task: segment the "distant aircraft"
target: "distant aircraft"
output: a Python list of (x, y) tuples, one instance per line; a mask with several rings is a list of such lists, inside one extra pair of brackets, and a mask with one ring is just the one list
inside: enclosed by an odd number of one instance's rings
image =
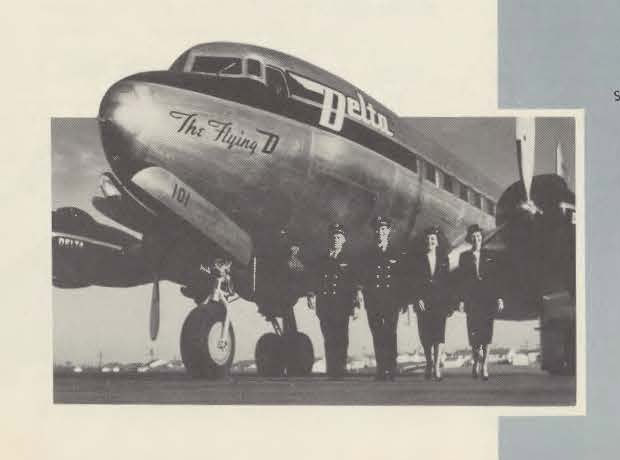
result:
[[(357, 254), (372, 236), (369, 223), (375, 215), (389, 215), (394, 221), (396, 244), (412, 247), (424, 226), (440, 225), (454, 265), (467, 245), (464, 241), (467, 225), (477, 222), (500, 260), (506, 307), (501, 317), (514, 320), (539, 318), (546, 308), (542, 296), (568, 290), (574, 297), (575, 271), (574, 196), (563, 178), (555, 174), (534, 175), (534, 120), (519, 122), (517, 138), (521, 179), (503, 192), (492, 182), (435, 143), (414, 138), (399, 117), (360, 89), (313, 65), (280, 52), (243, 44), (218, 42), (194, 46), (182, 54), (167, 71), (142, 72), (115, 83), (103, 97), (98, 116), (102, 144), (111, 169), (101, 177), (101, 195), (93, 198), (95, 208), (121, 225), (142, 235), (142, 239), (97, 222), (84, 211), (69, 206), (52, 211), (53, 285), (66, 289), (92, 285), (124, 287), (153, 283), (150, 326), (152, 340), (157, 336), (159, 321), (159, 280), (168, 280), (182, 285), (182, 292), (200, 304), (206, 296), (204, 288), (215, 259), (232, 262), (229, 291), (254, 302), (275, 330), (261, 337), (254, 351), (260, 375), (305, 375), (311, 372), (315, 357), (309, 338), (298, 331), (292, 307), (303, 293), (303, 257), (324, 250), (327, 224), (341, 221), (349, 230), (348, 249)], [(224, 305), (212, 301), (189, 312), (180, 337), (181, 356), (190, 374), (214, 379), (228, 371), (233, 358), (236, 340)], [(546, 366), (551, 370), (574, 368), (574, 315), (568, 314), (543, 327), (541, 334), (552, 334), (555, 361)]]

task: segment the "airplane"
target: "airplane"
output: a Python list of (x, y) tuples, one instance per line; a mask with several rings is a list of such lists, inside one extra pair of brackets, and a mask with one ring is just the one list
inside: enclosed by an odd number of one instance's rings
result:
[[(346, 247), (353, 255), (361, 252), (372, 238), (371, 219), (380, 214), (393, 219), (393, 242), (404, 247), (415, 247), (425, 226), (438, 225), (442, 230), (442, 243), (449, 247), (452, 270), (460, 253), (469, 247), (465, 241), (466, 227), (477, 222), (484, 230), (484, 239), (497, 256), (505, 307), (499, 318), (516, 320), (533, 319), (546, 315), (545, 296), (562, 291), (575, 295), (575, 198), (561, 174), (533, 175), (535, 119), (517, 120), (516, 143), (521, 179), (504, 190), (437, 143), (413, 133), (399, 116), (357, 87), (316, 66), (282, 52), (240, 43), (217, 42), (195, 45), (181, 54), (168, 70), (143, 72), (122, 79), (106, 90), (97, 116), (102, 146), (111, 170), (101, 175), (100, 194), (91, 200), (97, 211), (142, 237), (99, 223), (81, 208), (61, 207), (52, 212), (53, 285), (62, 289), (91, 286), (128, 287), (153, 283), (149, 325), (153, 341), (159, 330), (159, 281), (166, 280), (180, 284), (182, 293), (196, 302), (183, 324), (180, 339), (181, 357), (189, 375), (214, 379), (226, 375), (233, 361), (236, 340), (228, 312), (238, 297), (253, 301), (274, 330), (260, 337), (254, 349), (258, 373), (263, 376), (310, 375), (315, 356), (309, 337), (298, 330), (293, 307), (304, 294), (304, 261), (325, 249), (327, 224), (341, 221), (350, 230)], [(574, 308), (540, 328), (549, 356), (556, 357), (545, 365), (552, 372), (575, 372)], [(213, 278), (222, 280), (223, 301), (212, 301)]]

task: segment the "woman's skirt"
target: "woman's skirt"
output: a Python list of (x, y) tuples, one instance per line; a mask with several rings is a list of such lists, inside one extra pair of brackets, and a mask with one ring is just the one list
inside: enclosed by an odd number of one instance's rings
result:
[(436, 310), (429, 310), (431, 311), (418, 312), (417, 317), (418, 331), (420, 340), (423, 346), (429, 346), (431, 345), (445, 342), (446, 316), (445, 312)]
[(488, 345), (492, 342), (494, 317), (485, 309), (470, 309), (467, 314), (467, 325), (468, 337), (470, 346)]

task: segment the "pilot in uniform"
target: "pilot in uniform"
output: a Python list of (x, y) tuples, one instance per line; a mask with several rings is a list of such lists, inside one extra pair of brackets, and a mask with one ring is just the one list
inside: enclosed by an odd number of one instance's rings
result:
[(432, 375), (437, 381), (441, 380), (440, 365), (440, 359), (445, 337), (446, 318), (451, 314), (447, 291), (448, 287), (449, 265), (448, 258), (440, 251), (438, 235), (440, 231), (438, 227), (432, 227), (425, 230), (424, 234), (425, 250), (421, 252), (413, 253), (409, 263), (409, 272), (405, 279), (410, 287), (408, 297), (410, 302), (409, 307), (416, 311), (419, 337), (423, 348), (426, 360), (425, 378), (430, 379)]
[(497, 311), (503, 311), (503, 300), (497, 296), (496, 284), (493, 279), (494, 267), (494, 262), (490, 254), (482, 248), (482, 229), (475, 224), (468, 227), (467, 241), (472, 245), (472, 249), (461, 254), (457, 271), (459, 286), (459, 310), (467, 314), (467, 327), (469, 343), (472, 348), (473, 365), (472, 370), (472, 377), (477, 378), (480, 374), (484, 380), (488, 379), (487, 357), (488, 353), (488, 345), (492, 342), (494, 317)]
[(310, 263), (309, 272), (310, 277), (309, 281), (308, 306), (316, 310), (324, 340), (327, 376), (331, 379), (339, 379), (345, 376), (347, 359), (349, 318), (352, 314), (356, 320), (363, 301), (361, 286), (356, 284), (352, 263), (343, 251), (343, 247), (346, 241), (345, 230), (341, 224), (331, 224), (329, 228), (330, 248), (312, 263)]
[(401, 253), (390, 243), (389, 238), (392, 228), (391, 219), (384, 217), (377, 217), (373, 222), (377, 238), (376, 242), (364, 255), (361, 261), (360, 272), (368, 321), (372, 336), (377, 365), (376, 380), (394, 380), (396, 369), (397, 345), (397, 326), (400, 310), (402, 306)]

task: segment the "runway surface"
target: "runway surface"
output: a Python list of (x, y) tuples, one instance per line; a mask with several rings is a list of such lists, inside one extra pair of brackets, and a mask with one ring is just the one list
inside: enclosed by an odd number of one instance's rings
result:
[(142, 404), (191, 404), (340, 405), (489, 405), (532, 406), (566, 406), (575, 404), (575, 377), (552, 376), (534, 368), (516, 368), (508, 366), (497, 366), (489, 370), (492, 374), (489, 381), (473, 380), (468, 369), (448, 369), (444, 371), (444, 378), (441, 382), (427, 381), (418, 373), (398, 377), (395, 382), (374, 382), (371, 375), (354, 375), (346, 377), (343, 381), (328, 381), (325, 376), (319, 375), (302, 378), (287, 378), (267, 379), (252, 375), (234, 375), (224, 380), (217, 381), (197, 380), (180, 373), (138, 374), (112, 375), (106, 374), (54, 375), (54, 403)]

